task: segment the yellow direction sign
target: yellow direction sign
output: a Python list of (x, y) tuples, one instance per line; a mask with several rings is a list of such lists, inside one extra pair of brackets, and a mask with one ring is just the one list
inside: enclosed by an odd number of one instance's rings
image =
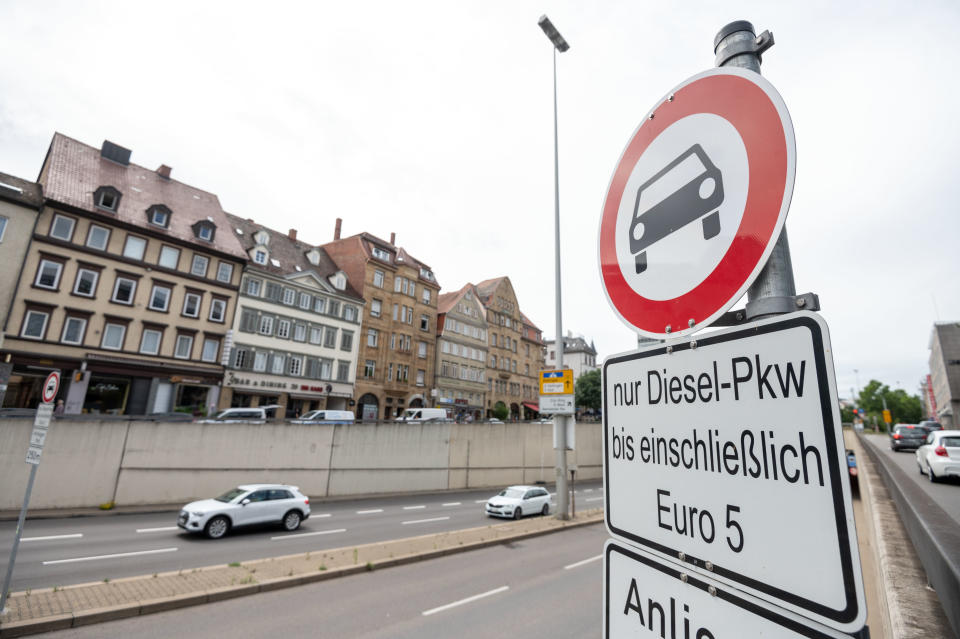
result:
[(573, 371), (569, 369), (560, 369), (556, 370), (544, 370), (540, 371), (540, 395), (572, 395), (574, 391)]
[(888, 409), (884, 409), (882, 415), (883, 413), (883, 419), (886, 424), (890, 424), (892, 421), (892, 417), (891, 413)]

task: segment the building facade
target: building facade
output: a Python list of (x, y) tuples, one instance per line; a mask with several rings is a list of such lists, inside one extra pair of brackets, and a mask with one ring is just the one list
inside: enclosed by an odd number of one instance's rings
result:
[(162, 166), (155, 171), (130, 163), (130, 151), (106, 141), (99, 150), (57, 133), (48, 151), (39, 177), (44, 199), (5, 329), (3, 352), (15, 365), (5, 400), (8, 406), (33, 407), (39, 402), (41, 385), (49, 369), (61, 369), (63, 380), (59, 397), (65, 400), (66, 413), (150, 414), (175, 410), (203, 414), (216, 408), (224, 369), (221, 361), (246, 255), (232, 232), (216, 196), (172, 179), (170, 167)]
[(403, 248), (395, 246), (395, 235), (389, 243), (367, 232), (340, 239), (341, 220), (338, 219), (333, 241), (322, 246), (354, 286), (362, 286), (361, 294), (366, 302), (363, 313), (355, 387), (357, 418), (366, 421), (393, 419), (409, 407), (425, 407), (431, 404), (435, 368), (437, 305), (440, 287), (431, 268), (408, 254)]
[[(5, 325), (16, 285), (20, 278), (25, 256), (32, 237), (43, 202), (41, 185), (0, 172), (0, 252), (3, 256), (4, 267), (8, 276), (0, 279), (0, 327)], [(0, 330), (0, 349), (2, 349), (4, 337)], [(0, 379), (0, 384), (7, 383)]]
[(562, 365), (557, 362), (555, 340), (547, 340), (545, 344), (547, 352), (546, 365), (552, 368), (568, 368), (573, 371), (574, 379), (578, 379), (583, 374), (597, 369), (596, 360), (597, 354), (592, 342), (588, 344), (583, 336), (574, 336), (572, 332), (568, 332), (563, 344), (564, 352)]
[(363, 298), (323, 249), (298, 241), (294, 229), (285, 235), (247, 220), (228, 214), (232, 229), (246, 251), (249, 261), (245, 269), (233, 325), (233, 340), (220, 401), (221, 408), (278, 404), (278, 416), (296, 417), (315, 409), (352, 410)]
[(937, 419), (945, 429), (956, 429), (960, 423), (960, 322), (938, 322), (933, 327), (929, 344), (930, 354), (929, 360), (930, 374), (930, 384)]
[(486, 388), (487, 332), (486, 313), (472, 284), (468, 284), (456, 292), (440, 295), (438, 305), (437, 334), (437, 346), (434, 407), (447, 409), (448, 416), (459, 421), (479, 421), (486, 415)]
[(539, 330), (521, 312), (512, 284), (507, 276), (481, 281), (475, 288), (485, 311), (488, 327), (487, 393), (487, 417), (493, 416), (498, 407), (507, 409), (508, 420), (527, 420), (536, 418), (539, 408), (539, 370), (542, 366), (542, 338)]

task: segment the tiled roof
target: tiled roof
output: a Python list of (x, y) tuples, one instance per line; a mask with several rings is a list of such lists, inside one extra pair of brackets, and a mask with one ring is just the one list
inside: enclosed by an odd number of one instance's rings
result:
[(461, 298), (465, 295), (467, 291), (474, 287), (471, 283), (466, 283), (460, 290), (453, 292), (440, 294), (438, 298), (438, 313), (446, 313), (453, 309)]
[(32, 208), (39, 209), (42, 204), (43, 193), (40, 185), (5, 173), (0, 172), (0, 199), (19, 204)]
[[(216, 195), (161, 176), (157, 172), (132, 163), (123, 165), (101, 157), (100, 150), (56, 132), (53, 138), (46, 161), (43, 185), (44, 195), (48, 200), (106, 216), (115, 216), (120, 221), (143, 227), (147, 226), (146, 210), (154, 204), (163, 204), (171, 210), (169, 228), (149, 227), (153, 230), (199, 246), (209, 247), (226, 254), (243, 259), (246, 255), (232, 230)], [(122, 194), (116, 214), (94, 207), (94, 193), (100, 186), (112, 186)], [(217, 228), (212, 242), (205, 242), (196, 238), (191, 225), (202, 220), (210, 220)]]
[[(269, 257), (267, 264), (263, 265), (251, 262), (248, 267), (282, 276), (313, 271), (319, 278), (329, 282), (328, 278), (340, 270), (336, 264), (323, 249), (301, 241), (291, 239), (288, 235), (258, 224), (252, 220), (246, 219), (227, 213), (226, 216), (230, 224), (229, 232), (235, 235), (246, 252), (258, 245), (253, 236), (261, 229), (270, 235), (266, 247)], [(338, 292), (359, 299), (363, 299), (348, 277), (346, 289)], [(312, 264), (307, 257), (307, 252), (317, 249), (319, 260), (317, 265)]]
[(537, 330), (540, 330), (538, 326), (536, 326), (521, 310), (520, 314), (523, 322), (533, 328)]
[(476, 285), (476, 288), (478, 293), (484, 302), (491, 296), (502, 281), (507, 278), (505, 275), (500, 277), (494, 278), (482, 281)]

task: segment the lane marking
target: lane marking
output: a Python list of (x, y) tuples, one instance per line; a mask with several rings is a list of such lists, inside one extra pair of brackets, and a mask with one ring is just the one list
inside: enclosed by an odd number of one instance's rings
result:
[(173, 531), (178, 530), (179, 526), (171, 526), (167, 527), (160, 527), (150, 528), (136, 529), (136, 533), (148, 533), (152, 532)]
[(591, 502), (604, 500), (603, 499), (603, 497), (596, 497), (592, 498), (588, 498), (583, 501), (587, 502)]
[(403, 510), (409, 510), (424, 509), (427, 507), (424, 505), (419, 505), (415, 506), (407, 506), (403, 507)]
[(333, 529), (329, 530), (311, 532), (274, 536), (269, 539), (273, 540), (278, 540), (303, 537), (323, 535), (346, 532), (346, 529)]
[(509, 589), (509, 586), (504, 586), (451, 603), (435, 608), (428, 610), (422, 612), (422, 616), (428, 616), (461, 605), (503, 592)]
[(367, 510), (364, 510), (356, 511), (356, 514), (368, 514), (379, 513), (383, 512), (383, 509), (371, 509)]
[(331, 517), (331, 513), (323, 513), (321, 514), (312, 514), (311, 513), (310, 518), (326, 518)]
[(137, 556), (164, 553), (178, 551), (177, 547), (159, 549), (112, 554), (108, 555), (93, 556), (47, 561), (42, 562), (42, 565), (49, 565), (89, 561), (97, 560)]
[(434, 522), (438, 521), (449, 520), (450, 519), (449, 515), (444, 517), (439, 517), (426, 519), (406, 521), (402, 522), (402, 525), (414, 524), (423, 523)]
[(462, 502), (452, 502), (448, 503), (443, 503), (442, 506), (445, 507), (460, 506)]
[(602, 559), (603, 555), (602, 554), (568, 565), (564, 566), (564, 570), (568, 570)]
[(485, 503), (490, 500), (486, 499), (482, 499), (480, 500), (475, 500), (474, 503), (477, 504), (481, 503)]
[(593, 492), (593, 489), (584, 489), (583, 492), (587, 493), (592, 492)]
[(62, 539), (80, 538), (83, 537), (83, 533), (77, 533), (75, 534), (52, 535), (48, 536), (28, 537), (21, 538), (20, 542), (53, 540)]

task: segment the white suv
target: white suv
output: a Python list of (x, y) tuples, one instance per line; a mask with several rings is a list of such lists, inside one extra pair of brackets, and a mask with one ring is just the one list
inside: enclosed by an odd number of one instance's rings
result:
[(260, 524), (279, 523), (286, 531), (295, 531), (310, 515), (309, 498), (302, 494), (296, 486), (276, 484), (255, 484), (239, 486), (215, 498), (192, 502), (182, 508), (176, 524), (187, 532), (203, 533), (210, 538), (215, 539), (222, 537), (233, 527)]

